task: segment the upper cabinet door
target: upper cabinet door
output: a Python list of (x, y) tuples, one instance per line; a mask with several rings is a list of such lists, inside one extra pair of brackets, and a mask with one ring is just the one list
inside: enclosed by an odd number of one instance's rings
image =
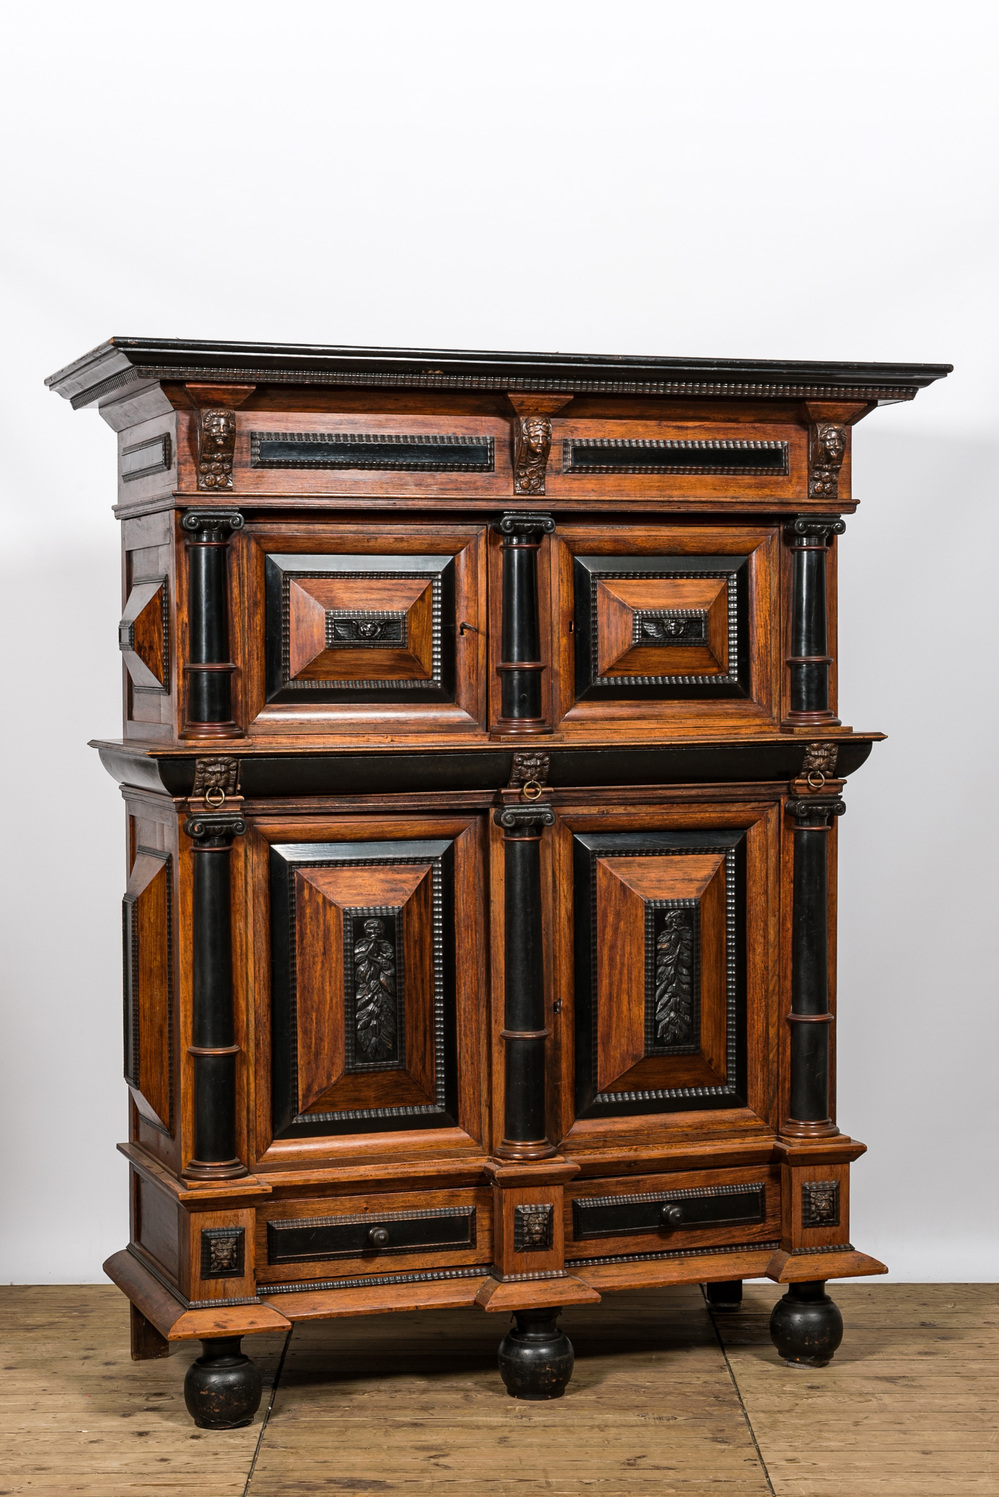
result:
[(564, 729), (606, 726), (608, 718), (640, 726), (643, 720), (660, 735), (667, 724), (676, 729), (761, 724), (769, 727), (776, 718), (781, 679), (781, 633), (778, 606), (779, 533), (777, 527), (745, 526), (565, 525), (555, 532), (556, 552), (553, 650), (558, 660), (558, 716)]
[(245, 609), (248, 714), (252, 732), (356, 733), (360, 729), (469, 731), (478, 727), (484, 715), (484, 526), (409, 526), (402, 528), (372, 525), (250, 525), (245, 547), (247, 605)]

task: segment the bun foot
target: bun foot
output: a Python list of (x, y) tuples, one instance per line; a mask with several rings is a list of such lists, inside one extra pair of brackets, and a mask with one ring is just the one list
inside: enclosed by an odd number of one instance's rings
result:
[(743, 1295), (743, 1284), (741, 1280), (708, 1283), (704, 1286), (705, 1296), (709, 1307), (713, 1312), (729, 1313), (738, 1311), (741, 1307)]
[(261, 1377), (254, 1363), (240, 1352), (240, 1337), (202, 1340), (202, 1355), (187, 1370), (184, 1387), (185, 1403), (197, 1426), (204, 1429), (223, 1430), (243, 1427), (251, 1422), (261, 1400)]
[(826, 1366), (842, 1342), (843, 1320), (839, 1308), (825, 1292), (825, 1281), (807, 1281), (790, 1285), (786, 1294), (774, 1307), (770, 1322), (770, 1333), (774, 1346), (788, 1365), (815, 1368)]
[(574, 1353), (570, 1340), (557, 1326), (558, 1310), (539, 1309), (515, 1312), (516, 1326), (508, 1332), (499, 1347), (499, 1369), (508, 1393), (514, 1397), (526, 1400), (547, 1400), (561, 1397), (571, 1376), (574, 1363)]

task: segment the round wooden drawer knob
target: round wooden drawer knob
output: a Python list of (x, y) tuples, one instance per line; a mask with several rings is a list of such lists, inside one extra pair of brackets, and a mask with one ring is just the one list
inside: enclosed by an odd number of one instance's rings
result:
[(677, 1227), (683, 1223), (683, 1212), (680, 1206), (673, 1204), (665, 1204), (662, 1209), (661, 1216), (661, 1222), (664, 1227)]
[(371, 1227), (368, 1233), (368, 1241), (371, 1246), (380, 1248), (389, 1245), (390, 1239), (390, 1234), (388, 1230), (382, 1226)]

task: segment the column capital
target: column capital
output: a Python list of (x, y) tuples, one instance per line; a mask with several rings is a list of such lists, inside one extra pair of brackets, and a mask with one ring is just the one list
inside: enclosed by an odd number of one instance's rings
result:
[(494, 814), (494, 819), (497, 825), (503, 828), (507, 836), (516, 836), (541, 837), (542, 827), (555, 825), (555, 814), (550, 804), (534, 802), (526, 805), (509, 805), (497, 809)]
[(507, 539), (506, 544), (514, 544), (533, 541), (542, 534), (555, 532), (556, 522), (552, 515), (546, 513), (507, 511), (495, 524), (495, 529)]
[(789, 800), (786, 806), (787, 811), (803, 830), (811, 826), (827, 827), (831, 818), (845, 814), (846, 806), (842, 799), (815, 796)]
[(788, 522), (785, 528), (785, 537), (792, 545), (803, 540), (817, 542), (823, 546), (827, 545), (831, 536), (843, 534), (846, 528), (846, 523), (842, 518), (831, 515), (809, 515), (796, 517)]
[(245, 521), (241, 512), (237, 510), (207, 509), (189, 509), (181, 517), (181, 528), (190, 532), (211, 532), (203, 538), (209, 543), (228, 539), (229, 534), (243, 528)]
[(207, 814), (189, 817), (184, 824), (184, 830), (191, 839), (205, 848), (224, 848), (230, 846), (235, 836), (245, 834), (247, 827), (245, 820), (239, 814)]

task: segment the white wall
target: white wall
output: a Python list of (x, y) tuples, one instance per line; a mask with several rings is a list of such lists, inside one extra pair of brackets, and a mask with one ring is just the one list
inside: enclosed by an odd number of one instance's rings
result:
[(954, 361), (956, 374), (909, 405), (876, 412), (857, 432), (855, 475), (862, 506), (842, 542), (843, 720), (892, 734), (850, 785), (842, 834), (840, 1124), (872, 1147), (855, 1169), (854, 1241), (886, 1259), (900, 1279), (999, 1278), (994, 1158), (997, 1034), (995, 967), (996, 526), (995, 205), (989, 162), (996, 143), (994, 6), (879, 0), (844, 5), (508, 0), (508, 4), (181, 0), (171, 6), (54, 0), (8, 13), (3, 110), (8, 305), (2, 342), (3, 636), (4, 1003), (0, 1119), (5, 1244), (0, 1275), (19, 1281), (93, 1280), (126, 1233), (124, 1164), (113, 1150), (127, 1119), (120, 1069), (119, 920), (123, 835), (119, 793), (84, 742), (118, 731), (118, 562), (111, 430), (44, 391), (41, 379), (110, 334), (745, 357)]

